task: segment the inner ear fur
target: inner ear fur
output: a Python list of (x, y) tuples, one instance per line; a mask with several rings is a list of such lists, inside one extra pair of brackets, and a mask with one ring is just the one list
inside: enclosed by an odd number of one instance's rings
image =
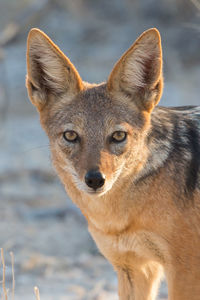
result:
[(26, 84), (28, 91), (30, 99), (35, 106), (40, 110), (43, 108), (48, 99), (48, 96), (51, 95), (59, 96), (65, 93), (70, 97), (76, 94), (82, 90), (83, 86), (82, 81), (79, 74), (72, 63), (54, 43), (50, 39), (45, 33), (38, 29), (34, 28), (29, 32), (27, 43), (27, 73)]
[(113, 69), (108, 79), (107, 86), (108, 92), (115, 97), (120, 97), (125, 99), (129, 98), (137, 104), (139, 108), (150, 112), (159, 101), (161, 96), (163, 87), (162, 64), (162, 51), (160, 33), (155, 27), (144, 32), (124, 54), (116, 64)]

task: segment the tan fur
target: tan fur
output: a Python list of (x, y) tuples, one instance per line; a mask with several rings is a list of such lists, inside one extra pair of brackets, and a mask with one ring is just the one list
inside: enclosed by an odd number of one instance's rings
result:
[[(101, 252), (112, 264), (118, 275), (120, 300), (155, 300), (160, 279), (164, 270), (167, 278), (170, 300), (200, 300), (200, 203), (200, 192), (196, 186), (189, 195), (185, 190), (184, 183), (185, 179), (184, 174), (180, 174), (181, 181), (177, 180), (177, 162), (173, 155), (175, 127), (171, 120), (177, 118), (176, 112), (154, 109), (162, 94), (162, 54), (160, 36), (156, 29), (151, 29), (142, 34), (129, 50), (125, 53), (115, 66), (106, 84), (92, 85), (83, 82), (72, 64), (43, 32), (35, 28), (29, 33), (27, 59), (27, 86), (30, 99), (40, 112), (41, 123), (50, 140), (53, 164), (70, 197), (80, 208), (87, 220), (89, 230)], [(92, 193), (83, 180), (85, 175), (89, 169), (96, 169), (105, 174), (106, 180), (104, 186), (98, 191)], [(109, 143), (109, 137), (117, 130), (127, 131), (127, 140), (120, 144)], [(63, 140), (63, 133), (67, 130), (74, 130), (80, 137), (80, 143), (70, 144)], [(193, 152), (182, 150), (184, 161), (179, 163), (180, 171), (185, 169), (197, 150), (194, 143)], [(186, 132), (188, 127), (183, 127), (181, 120), (182, 131)], [(190, 166), (195, 171), (195, 165), (193, 161)], [(193, 200), (185, 206), (188, 198)], [(194, 177), (195, 185), (199, 177)], [(185, 139), (184, 143), (188, 141), (188, 134)], [(41, 55), (37, 56), (38, 50)], [(190, 187), (187, 179), (186, 184)]]

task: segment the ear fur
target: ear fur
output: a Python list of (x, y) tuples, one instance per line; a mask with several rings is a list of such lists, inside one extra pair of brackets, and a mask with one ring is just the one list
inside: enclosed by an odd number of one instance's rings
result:
[(162, 93), (163, 80), (162, 73), (162, 53), (160, 33), (155, 27), (144, 32), (136, 41), (125, 53), (115, 65), (108, 79), (107, 86), (107, 90), (111, 95), (121, 97), (125, 96), (130, 98), (142, 109), (150, 112), (159, 101)]
[(50, 39), (47, 35), (40, 30), (35, 28), (33, 28), (29, 33), (27, 43), (27, 73), (26, 84), (31, 102), (40, 110), (43, 108), (48, 99), (48, 96), (51, 95), (59, 96), (66, 92), (69, 97), (81, 91), (83, 87), (82, 81), (77, 71), (74, 66), (70, 61), (61, 51)]

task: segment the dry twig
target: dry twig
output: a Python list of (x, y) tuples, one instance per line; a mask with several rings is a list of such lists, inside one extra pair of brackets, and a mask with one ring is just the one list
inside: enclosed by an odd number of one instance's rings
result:
[(5, 299), (5, 300), (9, 299), (7, 297), (7, 292), (5, 284), (5, 264), (4, 255), (3, 248), (1, 248), (1, 257), (3, 269), (3, 282), (2, 280), (3, 291)]
[(15, 281), (14, 266), (14, 256), (13, 252), (10, 252), (11, 259), (12, 269), (12, 300), (14, 300), (15, 292)]
[(40, 296), (38, 287), (35, 287), (34, 290), (36, 296), (36, 300), (40, 300)]

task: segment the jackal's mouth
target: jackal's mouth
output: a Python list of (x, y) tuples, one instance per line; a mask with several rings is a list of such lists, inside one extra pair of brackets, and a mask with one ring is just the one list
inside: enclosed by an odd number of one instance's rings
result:
[(106, 192), (104, 188), (100, 189), (94, 190), (93, 189), (85, 191), (88, 192), (86, 193), (93, 195), (97, 195), (104, 194)]

